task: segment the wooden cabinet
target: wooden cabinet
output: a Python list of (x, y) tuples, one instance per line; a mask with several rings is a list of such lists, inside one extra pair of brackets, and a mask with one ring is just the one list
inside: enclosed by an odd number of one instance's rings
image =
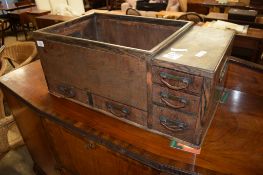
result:
[(94, 142), (89, 140), (82, 136), (75, 134), (70, 131), (47, 119), (43, 119), (43, 123), (50, 139), (53, 150), (59, 164), (59, 169), (67, 174), (82, 175), (90, 174), (95, 175), (103, 175), (107, 174), (114, 175), (132, 175), (136, 174), (151, 175), (156, 175), (160, 173), (156, 170), (152, 169), (137, 162), (133, 160), (113, 152), (107, 148)]
[[(263, 146), (263, 139), (262, 130), (263, 126), (262, 111), (262, 89), (259, 83), (262, 78), (262, 71), (252, 71), (247, 67), (241, 66), (240, 63), (234, 64), (230, 62), (230, 70), (227, 83), (229, 88), (244, 82), (247, 86), (242, 87), (245, 93), (228, 90), (229, 98), (225, 104), (220, 104), (216, 114), (202, 146), (201, 154), (195, 154), (179, 150), (171, 147), (170, 140), (164, 137), (126, 123), (104, 114), (69, 101), (49, 94), (42, 69), (39, 60), (3, 76), (0, 80), (2, 89), (34, 162), (42, 174), (49, 175), (57, 175), (59, 171), (61, 175), (95, 175), (99, 174), (112, 175), (131, 175), (135, 174), (155, 175), (160, 174), (164, 175), (219, 174), (235, 174), (239, 175), (256, 174), (262, 174), (263, 170), (262, 162), (263, 157), (260, 153)], [(185, 116), (186, 114), (163, 107), (159, 107), (157, 112), (163, 113), (172, 120), (177, 116), (184, 124), (179, 127), (186, 127), (190, 130), (185, 133), (187, 137), (193, 132), (196, 119)], [(241, 76), (240, 72), (250, 75), (250, 79), (245, 79)], [(246, 84), (248, 80), (253, 82), (250, 87)], [(156, 130), (162, 128), (158, 122)], [(253, 83), (254, 79), (259, 80)], [(253, 91), (253, 95), (249, 94)]]

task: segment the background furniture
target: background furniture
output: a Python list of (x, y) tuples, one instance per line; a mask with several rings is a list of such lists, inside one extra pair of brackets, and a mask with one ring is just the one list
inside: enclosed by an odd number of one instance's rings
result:
[(1, 54), (1, 59), (5, 59), (11, 64), (13, 68), (18, 68), (23, 66), (31, 62), (35, 58), (37, 54), (37, 50), (34, 42), (20, 42), (22, 43), (17, 43), (7, 46), (3, 52), (2, 56)]
[[(35, 43), (33, 42), (23, 42), (25, 43), (14, 44), (10, 46), (7, 46), (1, 53), (1, 65), (0, 76), (1, 76), (11, 71), (16, 68), (21, 67), (31, 62), (35, 57), (37, 52), (36, 50)], [(13, 116), (9, 114), (5, 111), (4, 99), (4, 95), (2, 91), (2, 89), (0, 89), (0, 136), (1, 140), (0, 145), (0, 155), (5, 152), (9, 150), (11, 146), (14, 147), (14, 146), (22, 144), (24, 142), (20, 139), (14, 140), (13, 141), (9, 141), (8, 137), (8, 133), (11, 128), (12, 127), (13, 127), (17, 134), (17, 135), (21, 137), (17, 129)]]
[(132, 8), (128, 8), (126, 11), (126, 15), (140, 16), (141, 16), (140, 12), (137, 10)]
[(210, 12), (209, 14), (205, 16), (205, 20), (208, 21), (217, 20), (221, 20), (231, 22), (238, 24), (245, 25), (249, 25), (250, 27), (259, 28), (263, 29), (263, 21), (261, 16), (257, 16), (255, 22), (242, 21), (238, 20), (234, 20), (228, 19), (228, 14), (226, 13), (220, 13)]
[(250, 3), (250, 5), (246, 5), (246, 3), (242, 2), (237, 2), (239, 3), (232, 2), (225, 4), (220, 4), (215, 0), (188, 0), (188, 6), (189, 10), (187, 11), (193, 11), (198, 13), (205, 14), (205, 15), (209, 13), (210, 9), (214, 9), (212, 8), (217, 7), (221, 10), (219, 10), (221, 13), (225, 11), (225, 9), (231, 8), (235, 8), (251, 10), (256, 10), (260, 13), (258, 14), (262, 14), (263, 10), (263, 5), (261, 0), (261, 2), (256, 4)]
[(49, 14), (47, 15), (39, 16), (35, 18), (38, 28), (39, 29), (49, 26), (62, 22), (64, 22), (75, 18), (71, 16), (67, 16), (55, 15)]
[(9, 18), (11, 23), (12, 28), (14, 31), (16, 35), (16, 36), (18, 40), (18, 32), (22, 30), (25, 36), (26, 41), (27, 39), (27, 34), (28, 32), (36, 29), (36, 26), (35, 17), (38, 16), (44, 15), (50, 13), (50, 11), (48, 10), (41, 10), (36, 7), (29, 7), (31, 8), (26, 8), (17, 10), (13, 10), (13, 11), (8, 13)]
[(188, 12), (178, 17), (177, 20), (183, 20), (192, 21), (196, 24), (200, 22), (204, 22), (204, 18), (200, 15), (198, 13), (192, 12)]
[(9, 25), (8, 21), (4, 19), (0, 19), (0, 28), (1, 42), (0, 46), (1, 44), (1, 46), (5, 44), (5, 31), (8, 29)]
[[(14, 124), (15, 123), (13, 118), (12, 116), (8, 116), (8, 118), (5, 114), (4, 105), (4, 96), (2, 91), (0, 88), (0, 136), (1, 140), (0, 145), (0, 156), (4, 153), (9, 150), (10, 146), (8, 140), (8, 133), (10, 126)], [(1, 76), (7, 72), (8, 68), (8, 64), (6, 60), (1, 59), (1, 63), (0, 76)], [(0, 52), (3, 52), (2, 48), (1, 49), (2, 51)]]
[(35, 4), (33, 3), (28, 3), (23, 5), (19, 5), (18, 3), (18, 7), (15, 3), (4, 3), (0, 4), (0, 10), (4, 12), (5, 13), (15, 10), (26, 8), (35, 6)]

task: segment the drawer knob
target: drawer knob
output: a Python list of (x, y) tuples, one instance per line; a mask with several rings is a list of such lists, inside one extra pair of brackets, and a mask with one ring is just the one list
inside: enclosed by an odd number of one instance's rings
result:
[(96, 148), (96, 144), (92, 142), (90, 142), (85, 145), (86, 149), (90, 149), (88, 150), (95, 149)]
[(127, 117), (130, 113), (129, 109), (126, 108), (120, 105), (115, 104), (108, 102), (106, 102), (106, 106), (108, 111), (114, 115), (120, 117), (127, 118)]
[[(163, 92), (160, 93), (161, 99), (167, 106), (168, 106), (175, 109), (178, 109), (186, 107), (187, 104), (189, 103), (188, 100), (182, 97), (179, 97)], [(165, 99), (174, 100), (172, 101), (177, 101), (181, 104), (180, 105), (176, 105), (172, 104)]]
[[(190, 78), (182, 77), (173, 75), (163, 72), (160, 73), (161, 81), (161, 82), (165, 84), (168, 88), (175, 90), (179, 90), (187, 88), (192, 81)], [(182, 83), (182, 85), (178, 86), (172, 85), (168, 83), (165, 79), (170, 79), (178, 81)]]
[(58, 91), (63, 95), (68, 98), (72, 98), (76, 96), (76, 94), (73, 88), (74, 87), (69, 87), (66, 85), (58, 85)]
[(173, 132), (176, 132), (184, 130), (187, 128), (187, 124), (186, 123), (181, 121), (177, 119), (178, 120), (172, 120), (168, 119), (164, 116), (160, 116), (159, 118), (160, 122), (161, 125), (167, 129)]

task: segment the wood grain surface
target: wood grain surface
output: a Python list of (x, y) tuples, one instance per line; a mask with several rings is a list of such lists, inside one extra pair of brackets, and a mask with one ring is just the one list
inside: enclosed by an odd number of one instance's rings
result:
[[(152, 133), (122, 122), (102, 114), (66, 100), (52, 96), (48, 92), (39, 60), (31, 64), (6, 75), (1, 78), (1, 85), (7, 95), (8, 101), (16, 119), (24, 115), (21, 113), (14, 113), (17, 104), (10, 102), (16, 100), (20, 101), (22, 105), (17, 109), (22, 110), (26, 106), (30, 109), (40, 114), (34, 117), (41, 116), (55, 123), (63, 128), (73, 131), (79, 135), (106, 147), (114, 152), (118, 152), (116, 145), (126, 151), (118, 153), (138, 161), (139, 156), (140, 162), (155, 169), (153, 162), (159, 165), (169, 165), (168, 167), (158, 166), (162, 171), (172, 173), (178, 170), (190, 173), (215, 174), (260, 174), (263, 170), (262, 162), (263, 158), (262, 151), (263, 146), (262, 129), (263, 125), (262, 112), (262, 107), (263, 97), (249, 94), (238, 91), (229, 90), (229, 97), (225, 104), (220, 104), (213, 121), (202, 146), (201, 154), (196, 155), (178, 150), (170, 147), (169, 144), (170, 140), (157, 134)], [(34, 161), (36, 158), (44, 160), (42, 156), (32, 154)], [(45, 165), (41, 164), (38, 166), (42, 167)], [(113, 143), (110, 147), (108, 143)]]

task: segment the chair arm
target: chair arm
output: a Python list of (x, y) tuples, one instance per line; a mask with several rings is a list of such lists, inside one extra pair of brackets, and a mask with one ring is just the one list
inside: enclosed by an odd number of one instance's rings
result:
[(27, 57), (29, 58), (27, 59), (23, 62), (17, 67), (15, 68), (19, 68), (26, 65), (31, 62), (34, 58), (34, 56), (29, 56), (31, 57)]
[(5, 117), (0, 119), (0, 128), (7, 127), (8, 127), (15, 122), (13, 117), (11, 116), (7, 117)]

